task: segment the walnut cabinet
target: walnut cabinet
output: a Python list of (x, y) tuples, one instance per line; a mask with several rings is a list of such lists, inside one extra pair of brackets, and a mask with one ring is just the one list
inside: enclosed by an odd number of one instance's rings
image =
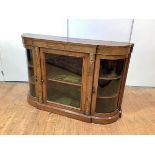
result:
[(131, 53), (133, 48), (133, 44), (117, 42), (107, 42), (99, 40), (91, 40), (71, 38), (50, 36), (33, 34), (23, 34), (22, 37), (24, 46), (26, 50), (28, 68), (29, 84), (28, 102), (32, 105), (40, 109), (84, 121), (102, 124), (112, 123), (121, 117), (122, 110), (121, 107), (125, 84)]

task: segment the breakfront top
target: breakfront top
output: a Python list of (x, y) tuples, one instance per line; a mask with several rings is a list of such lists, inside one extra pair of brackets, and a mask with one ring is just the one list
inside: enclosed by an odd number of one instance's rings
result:
[(53, 36), (49, 35), (33, 34), (29, 33), (25, 33), (22, 36), (23, 38), (27, 38), (35, 40), (37, 39), (42, 40), (57, 42), (73, 43), (86, 45), (95, 45), (110, 46), (130, 46), (133, 44), (124, 42), (107, 41), (98, 40), (86, 39), (75, 38), (65, 37)]
[[(72, 45), (77, 46), (75, 45), (82, 47), (88, 47), (97, 48), (97, 52), (96, 50), (95, 53), (99, 53), (101, 52), (105, 53), (107, 52), (103, 50), (107, 50), (111, 49), (114, 52), (116, 52), (115, 55), (119, 55), (128, 54), (130, 53), (130, 48), (133, 47), (133, 44), (124, 42), (106, 41), (99, 40), (85, 39), (76, 38), (64, 37), (55, 36), (45, 35), (36, 34), (26, 33), (22, 34), (23, 42), (26, 46), (26, 44), (36, 46), (49, 48), (53, 46), (52, 45), (51, 43), (56, 43), (60, 45), (60, 44), (67, 45)], [(88, 50), (85, 52), (90, 53), (94, 53), (94, 51), (92, 50)], [(119, 49), (124, 51), (122, 51), (120, 52)], [(73, 50), (71, 49), (66, 49), (69, 50)], [(63, 47), (62, 48), (63, 50)], [(65, 50), (65, 47), (64, 48)]]

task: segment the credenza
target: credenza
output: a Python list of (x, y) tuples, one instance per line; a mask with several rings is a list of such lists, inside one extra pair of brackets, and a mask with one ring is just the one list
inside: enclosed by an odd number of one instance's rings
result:
[(99, 40), (95, 40), (72, 38), (43, 35), (25, 33), (22, 36), (23, 44), (26, 50), (28, 69), (29, 85), (28, 102), (32, 105), (39, 109), (62, 115), (83, 121), (104, 124), (111, 123), (117, 120), (121, 117), (122, 111), (121, 107), (130, 58), (134, 44), (121, 42), (112, 42)]

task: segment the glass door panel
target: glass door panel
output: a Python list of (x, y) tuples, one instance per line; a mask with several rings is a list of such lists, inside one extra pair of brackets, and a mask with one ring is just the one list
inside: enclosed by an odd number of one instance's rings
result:
[(35, 97), (36, 97), (35, 89), (35, 85), (31, 83), (29, 83), (30, 87), (30, 94)]
[(51, 101), (67, 105), (73, 106), (79, 108), (80, 106), (80, 101), (81, 91), (81, 87), (76, 87), (73, 85), (66, 85), (66, 84), (53, 81), (49, 81), (47, 85), (47, 99)]
[(69, 56), (53, 54), (45, 54), (46, 72), (46, 78), (47, 96), (47, 100), (59, 103), (65, 105), (74, 106), (72, 107), (80, 108), (81, 95), (82, 79), (82, 73), (83, 59), (78, 57)]
[(97, 102), (96, 107), (96, 113), (108, 113), (114, 111), (116, 108), (117, 110), (117, 96), (110, 98), (103, 98), (97, 97), (96, 104)]
[(104, 77), (103, 78), (105, 79), (118, 78), (122, 75), (121, 74), (123, 69), (124, 63), (124, 59), (114, 60), (109, 60), (101, 59), (100, 62), (100, 71), (99, 75), (100, 73), (100, 78)]
[(36, 97), (35, 85), (34, 76), (34, 66), (32, 53), (32, 49), (26, 49), (27, 58), (28, 70), (29, 85), (31, 86), (29, 86), (30, 92), (29, 90), (30, 94), (31, 95), (33, 95), (31, 96)]
[(118, 91), (119, 91), (120, 79), (119, 77), (119, 79), (109, 80), (100, 80), (99, 78), (98, 85), (97, 96), (103, 96), (104, 97), (109, 96), (113, 96), (117, 95)]
[(33, 84), (34, 84), (34, 69), (32, 67), (28, 67), (28, 72), (29, 82)]
[(32, 65), (33, 67), (33, 63), (32, 50), (30, 49), (26, 49), (27, 53), (27, 61), (29, 66), (31, 66)]
[(115, 111), (117, 108), (117, 101), (120, 84), (122, 72), (123, 72), (124, 60), (125, 59), (113, 60), (109, 60), (101, 59), (100, 62), (100, 66), (99, 75), (97, 92), (96, 101), (96, 113), (107, 113)]

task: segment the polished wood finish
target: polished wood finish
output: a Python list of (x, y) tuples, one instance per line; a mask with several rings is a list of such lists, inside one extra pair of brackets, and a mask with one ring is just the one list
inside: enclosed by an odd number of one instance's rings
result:
[(47, 111), (51, 112), (65, 116), (67, 116), (75, 119), (80, 120), (87, 122), (91, 122), (91, 117), (78, 112), (79, 111), (75, 111), (74, 109), (74, 111), (68, 108), (64, 109), (64, 107), (53, 105), (49, 105), (43, 104), (38, 103), (37, 101), (30, 96), (28, 96), (28, 100), (30, 104), (38, 108), (38, 109)]
[(121, 42), (108, 41), (98, 40), (84, 39), (74, 38), (62, 37), (46, 35), (34, 34), (26, 33), (21, 36), (24, 38), (24, 44), (28, 45), (32, 45), (33, 43), (33, 41), (41, 41), (45, 42), (45, 39), (47, 43), (48, 42), (65, 43), (63, 42), (71, 44), (73, 43), (81, 46), (81, 43), (83, 46), (87, 45), (91, 46), (96, 45), (102, 45), (104, 47), (110, 47), (108, 46), (117, 47), (121, 47), (125, 48), (129, 46), (132, 46), (132, 44), (123, 42)]
[(123, 113), (122, 118), (114, 123), (105, 125), (104, 126), (99, 124), (89, 123), (66, 117), (53, 113), (37, 109), (27, 103), (27, 93), (29, 89), (29, 85), (27, 83), (13, 82), (0, 82), (0, 134), (3, 135), (127, 135), (154, 135), (155, 133), (155, 88), (139, 87), (126, 87), (124, 93), (122, 108), (123, 108)]
[[(133, 48), (133, 44), (128, 43), (114, 42), (109, 42), (98, 40), (81, 39), (62, 37), (49, 36), (43, 35), (27, 34), (23, 34), (22, 36), (24, 47), (27, 49), (32, 49), (33, 58), (34, 64), (34, 83), (35, 85), (36, 97), (32, 97), (29, 92), (28, 98), (28, 102), (32, 105), (40, 109), (52, 112), (87, 122), (90, 122), (102, 124), (112, 123), (121, 117), (122, 109), (121, 111), (121, 106), (123, 95), (126, 77), (129, 64), (130, 56)], [(76, 57), (81, 58), (83, 62), (82, 69), (82, 79), (81, 83), (73, 83), (64, 81), (60, 81), (56, 79), (48, 78), (48, 81), (59, 83), (66, 85), (71, 85), (75, 87), (81, 87), (81, 93), (80, 106), (79, 108), (68, 105), (62, 104), (52, 101), (47, 100), (47, 79), (45, 55), (47, 54), (52, 54)], [(111, 61), (115, 60), (124, 59), (125, 61), (124, 67), (122, 75), (111, 77), (107, 76), (103, 77), (99, 77), (100, 61), (102, 59)], [(121, 83), (118, 92), (119, 92), (118, 97), (114, 94), (110, 96), (97, 96), (98, 80), (116, 80), (121, 78)], [(117, 100), (117, 107), (114, 111), (110, 112), (100, 113), (95, 112), (96, 106), (96, 98), (104, 99), (115, 98), (115, 95)]]
[[(44, 103), (49, 103), (49, 104), (51, 103), (47, 102), (47, 96), (46, 89), (47, 91), (46, 85), (47, 87), (46, 78), (46, 73), (45, 58), (45, 54), (48, 53), (54, 54), (58, 53), (57, 54), (70, 56), (80, 57), (84, 59), (83, 68), (83, 73), (82, 84), (83, 82), (81, 89), (81, 106), (79, 110), (78, 109), (79, 113), (85, 113), (85, 108), (84, 110), (85, 102), (86, 89), (86, 85), (83, 84), (86, 83), (87, 73), (87, 69), (86, 60), (88, 59), (86, 54), (84, 53), (69, 52), (65, 51), (53, 50), (48, 50), (47, 52), (47, 50), (43, 48), (42, 47), (40, 51), (43, 62), (42, 65), (42, 76), (43, 81), (42, 85), (45, 87), (43, 87), (44, 97)], [(56, 105), (54, 106), (59, 107), (66, 109), (64, 110), (70, 110), (74, 111), (74, 109), (75, 108), (64, 105), (59, 105), (53, 102), (50, 102)], [(71, 85), (76, 85), (77, 87), (77, 84), (73, 84)], [(60, 110), (63, 111), (63, 110), (64, 109)], [(51, 107), (52, 109), (52, 106)], [(76, 110), (77, 112), (77, 109)]]

